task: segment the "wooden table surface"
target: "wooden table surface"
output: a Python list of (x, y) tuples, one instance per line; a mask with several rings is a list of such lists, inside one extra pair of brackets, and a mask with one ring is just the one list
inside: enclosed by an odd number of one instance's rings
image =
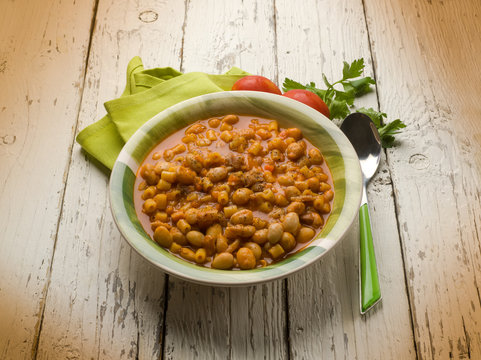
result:
[[(481, 3), (476, 0), (310, 0), (302, 1), (274, 0), (164, 0), (2, 1), (0, 16), (0, 166), (0, 359), (370, 359), (481, 359), (481, 39)], [(392, 120), (399, 117), (407, 124), (397, 147), (384, 152), (380, 170), (369, 187), (370, 209), (384, 301), (364, 318), (358, 312), (358, 225), (354, 226), (340, 246), (314, 265), (286, 279), (248, 288), (217, 288), (195, 285), (165, 275), (134, 253), (120, 235), (112, 219), (107, 193), (109, 178), (87, 159), (74, 140), (77, 132), (105, 115), (103, 103), (120, 95), (124, 85), (126, 64), (135, 55), (141, 56), (146, 67), (172, 66), (183, 71), (222, 73), (234, 65), (281, 82), (285, 77), (322, 83), (322, 72), (332, 79), (340, 74), (343, 60), (366, 59), (366, 73), (377, 80), (376, 91), (361, 99), (358, 104), (382, 109)]]

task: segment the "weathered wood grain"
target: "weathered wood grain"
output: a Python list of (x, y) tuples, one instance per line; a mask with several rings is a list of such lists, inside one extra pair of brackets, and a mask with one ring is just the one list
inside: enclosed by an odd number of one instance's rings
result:
[[(137, 255), (121, 237), (111, 217), (108, 195), (108, 178), (95, 167), (80, 151), (79, 145), (75, 144), (70, 168), (52, 273), (38, 351), (38, 359), (58, 358), (142, 359), (161, 358), (161, 349), (165, 275)], [(99, 1), (78, 125), (81, 130), (104, 115), (103, 102), (121, 94), (125, 81), (125, 72), (128, 61), (135, 55), (140, 55), (149, 67), (159, 64), (178, 66), (181, 45), (184, 5), (183, 1), (156, 2), (106, 1)]]
[(18, 1), (14, 2), (2, 2), (0, 16), (0, 109), (0, 352), (1, 359), (14, 359), (31, 358), (35, 352), (45, 299), (65, 184), (65, 176), (69, 161), (85, 71), (85, 61), (88, 48), (93, 1), (71, 2), (49, 1), (37, 2)]
[(402, 241), (416, 339), (418, 358), (423, 359), (471, 358), (481, 358), (481, 301), (479, 293), (481, 274), (480, 244), (481, 197), (479, 145), (481, 130), (479, 101), (481, 73), (478, 58), (481, 50), (480, 27), (481, 3), (473, 1), (395, 1), (389, 2), (366, 0), (366, 10), (378, 81), (380, 107), (394, 117), (400, 116), (409, 126), (401, 137), (403, 146), (387, 152), (395, 191), (398, 220)]
[[(351, 229), (342, 244), (316, 264), (288, 279), (290, 344), (292, 358), (312, 358), (407, 359), (415, 357), (414, 344), (404, 277), (402, 259), (393, 201), (390, 175), (384, 160), (383, 165), (369, 188), (370, 207), (375, 247), (377, 256), (383, 301), (364, 318), (359, 315), (358, 267), (359, 229), (357, 225)], [(322, 72), (326, 73), (329, 79), (338, 80), (342, 75), (342, 60), (350, 61), (362, 57), (367, 61), (366, 73), (372, 75), (371, 57), (362, 3), (350, 1), (314, 1), (304, 2), (302, 8), (290, 1), (276, 1), (277, 44), (280, 78), (289, 77), (304, 82), (314, 81), (322, 87)], [(376, 97), (374, 93), (360, 99), (359, 105), (377, 107)]]
[[(244, 359), (265, 358), (282, 359), (287, 357), (287, 344), (285, 334), (284, 289), (282, 281), (255, 287), (232, 289), (198, 286), (171, 278), (169, 284), (169, 300), (167, 308), (166, 323), (165, 356), (169, 359), (203, 358), (208, 359)], [(186, 21), (182, 62), (184, 71), (193, 71), (197, 70), (214, 73), (226, 72), (232, 66), (238, 66), (252, 73), (258, 73), (276, 80), (277, 75), (276, 68), (274, 13), (273, 3), (262, 1), (232, 1), (223, 3), (218, 1), (187, 1)]]

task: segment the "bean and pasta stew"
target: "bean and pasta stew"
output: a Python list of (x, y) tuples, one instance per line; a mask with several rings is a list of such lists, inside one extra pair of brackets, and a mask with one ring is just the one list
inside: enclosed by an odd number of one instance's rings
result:
[(139, 168), (134, 191), (136, 212), (145, 230), (158, 244), (174, 254), (192, 263), (219, 269), (251, 269), (268, 265), (302, 249), (320, 232), (330, 214), (334, 193), (330, 172), (320, 151), (309, 142), (298, 128), (281, 129), (277, 121), (230, 114), (225, 116), (198, 121), (166, 138), (151, 151)]

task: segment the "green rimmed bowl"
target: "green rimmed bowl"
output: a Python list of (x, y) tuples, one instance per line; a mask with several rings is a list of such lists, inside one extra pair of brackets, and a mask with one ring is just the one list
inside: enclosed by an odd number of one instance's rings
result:
[[(248, 91), (236, 91), (207, 94), (190, 99), (173, 106), (159, 113), (141, 127), (127, 142), (118, 157), (112, 171), (110, 181), (110, 201), (114, 219), (125, 240), (143, 257), (167, 273), (194, 282), (218, 286), (243, 286), (265, 282), (285, 277), (320, 259), (341, 240), (353, 222), (358, 212), (361, 198), (362, 177), (357, 155), (349, 141), (335, 124), (317, 111), (297, 101), (281, 96), (268, 93)], [(305, 137), (321, 150), (332, 174), (335, 194), (331, 214), (320, 234), (305, 248), (283, 260), (263, 268), (239, 271), (210, 269), (192, 264), (173, 255), (154, 242), (144, 230), (136, 214), (133, 199), (135, 178), (139, 166), (150, 151), (162, 140), (178, 130), (197, 120), (231, 113), (278, 120), (281, 127), (297, 127), (301, 129)]]

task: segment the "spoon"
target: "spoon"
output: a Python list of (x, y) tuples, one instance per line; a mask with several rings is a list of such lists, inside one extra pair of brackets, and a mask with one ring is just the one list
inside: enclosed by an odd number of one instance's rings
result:
[(359, 158), (360, 162), (363, 179), (363, 188), (361, 204), (359, 214), (360, 232), (360, 311), (363, 315), (381, 300), (381, 294), (374, 250), (367, 199), (367, 185), (377, 170), (380, 161), (380, 157), (382, 148), (379, 134), (375, 125), (367, 115), (360, 113), (352, 113), (345, 118), (340, 128), (351, 142)]

